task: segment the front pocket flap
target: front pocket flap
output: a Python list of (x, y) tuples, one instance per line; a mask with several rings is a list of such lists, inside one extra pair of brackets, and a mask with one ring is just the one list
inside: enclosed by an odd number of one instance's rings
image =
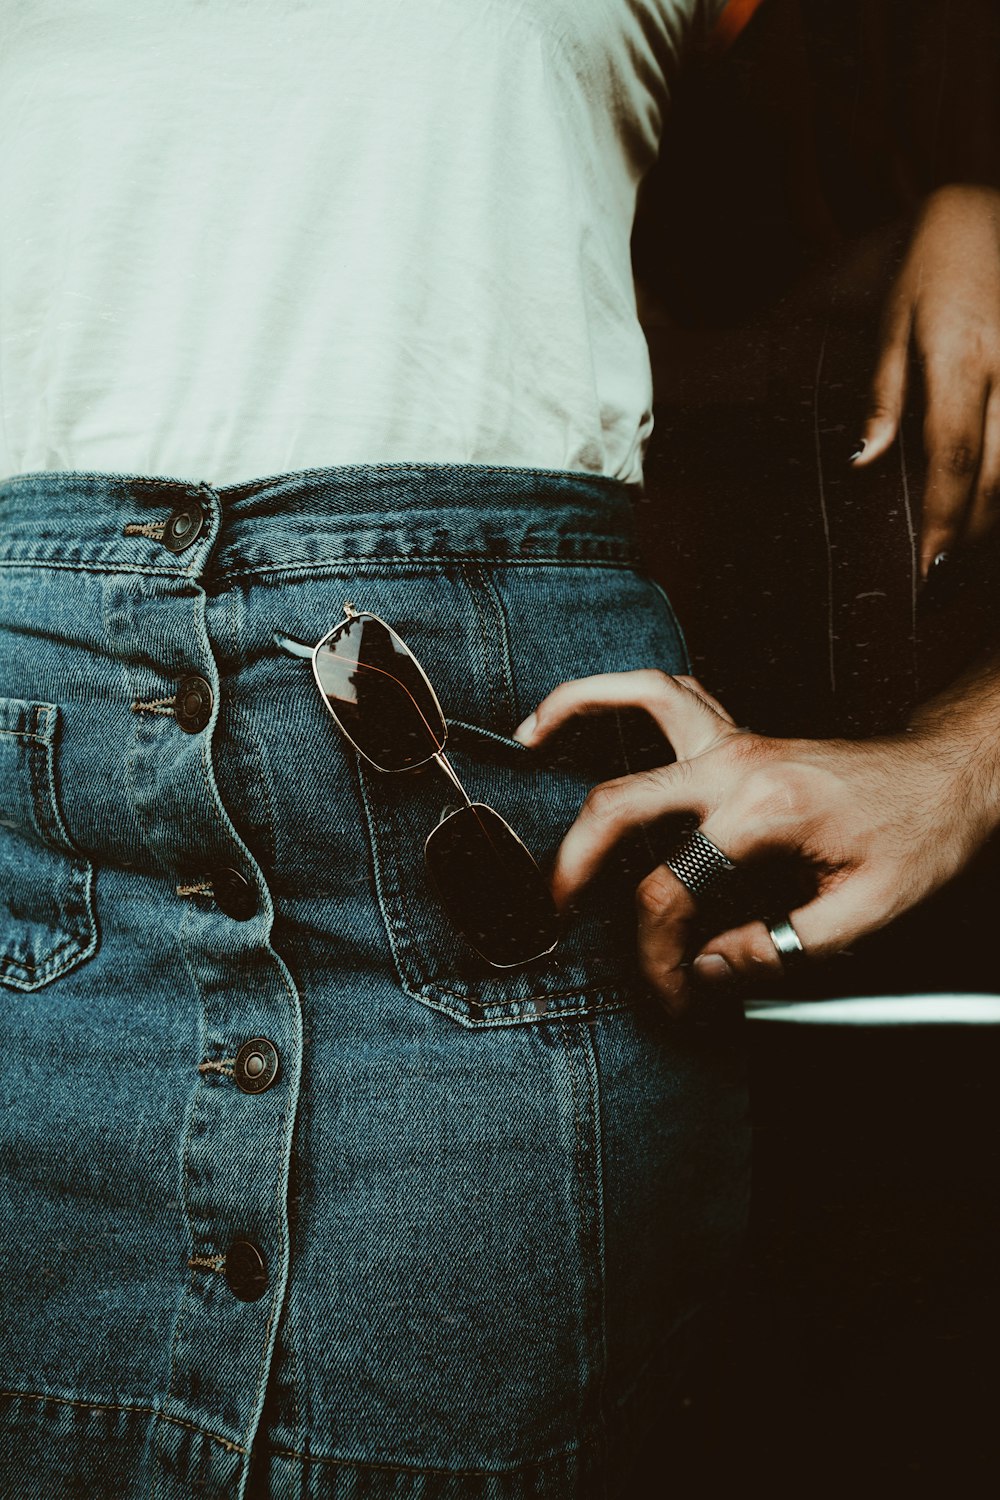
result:
[[(425, 876), (421, 852), (424, 838), (437, 821), (450, 790), (432, 767), (403, 779), (360, 768), (361, 786), (374, 854), (376, 883), (396, 965), (404, 987), (422, 1001), (470, 1026), (515, 1025), (558, 1014), (569, 1016), (626, 1004), (642, 984), (636, 952), (634, 891), (637, 873), (622, 860), (613, 858), (580, 896), (554, 952), (513, 969), (494, 970), (457, 934)], [(547, 876), (561, 839), (577, 815), (589, 784), (588, 778), (546, 761), (529, 749), (491, 734), (499, 754), (484, 753), (485, 740), (472, 749), (476, 735), (457, 735), (446, 753), (463, 785), (510, 823)]]
[(60, 714), (56, 705), (0, 698), (0, 983), (21, 990), (37, 990), (92, 954), (98, 942), (92, 903), (92, 866), (72, 846), (59, 809), (54, 767)]

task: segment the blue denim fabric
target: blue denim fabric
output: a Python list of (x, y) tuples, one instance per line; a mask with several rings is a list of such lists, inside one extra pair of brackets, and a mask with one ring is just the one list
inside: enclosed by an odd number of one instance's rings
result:
[[(421, 845), (452, 791), (437, 767), (389, 777), (358, 761), (322, 704), (309, 667), (274, 646), (275, 629), (315, 642), (341, 615), (345, 598), (391, 622), (427, 670), (451, 725), (447, 752), (470, 794), (498, 808), (546, 867), (593, 781), (627, 773), (641, 753), (635, 719), (586, 720), (558, 755), (521, 748), (509, 732), (556, 683), (600, 671), (686, 666), (684, 646), (664, 594), (637, 566), (631, 492), (613, 481), (531, 470), (395, 465), (306, 471), (220, 489), (163, 478), (54, 472), (16, 476), (0, 485), (0, 1268), (0, 1496), (29, 1500), (273, 1496), (285, 1500), (512, 1500), (617, 1494), (632, 1407), (653, 1354), (719, 1286), (742, 1233), (747, 1187), (746, 1094), (740, 1037), (672, 1027), (653, 1002), (635, 961), (634, 869), (599, 882), (552, 955), (507, 973), (490, 969), (449, 927), (426, 883)], [(234, 1085), (235, 1052), (249, 1038), (269, 1037), (281, 1058), (277, 1082), (257, 1095)], [(225, 1256), (233, 1239), (251, 1239), (267, 1258), (267, 1291), (255, 1302), (233, 1296)], [(178, 680), (194, 672), (210, 682), (215, 703), (205, 728), (185, 733), (173, 711)], [(213, 876), (226, 867), (249, 881), (251, 915), (229, 916), (213, 898)], [(182, 551), (167, 547), (163, 526), (183, 502), (194, 502), (203, 529)]]

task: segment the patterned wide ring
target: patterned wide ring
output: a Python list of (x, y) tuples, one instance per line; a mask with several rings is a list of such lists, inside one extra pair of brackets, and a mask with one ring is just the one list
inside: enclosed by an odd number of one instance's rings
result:
[(795, 962), (805, 956), (804, 948), (789, 918), (785, 917), (768, 928), (768, 934), (782, 961), (786, 966)]
[(695, 898), (715, 895), (729, 887), (737, 866), (707, 837), (697, 828), (685, 835), (663, 862)]

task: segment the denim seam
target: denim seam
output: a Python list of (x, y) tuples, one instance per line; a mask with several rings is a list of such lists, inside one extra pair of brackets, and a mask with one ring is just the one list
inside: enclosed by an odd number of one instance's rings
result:
[(471, 569), (474, 574), (483, 595), (489, 602), (496, 619), (496, 628), (495, 637), (499, 650), (500, 671), (502, 672), (507, 701), (506, 708), (512, 717), (517, 713), (512, 664), (512, 657), (507, 616), (499, 592), (494, 585), (486, 568), (480, 564)]
[(9, 568), (31, 567), (41, 570), (54, 570), (91, 573), (100, 576), (108, 574), (136, 574), (142, 576), (161, 576), (178, 579), (190, 576), (190, 570), (155, 566), (144, 566), (126, 563), (100, 563), (81, 560), (59, 560), (29, 555), (25, 557), (0, 557), (0, 572)]
[[(586, 1176), (587, 1144), (584, 1133), (585, 1100), (577, 1069), (577, 1060), (574, 1055), (574, 1037), (563, 1023), (558, 1028), (569, 1076), (572, 1105), (575, 1145), (574, 1162), (578, 1196), (578, 1240), (580, 1249), (583, 1286), (580, 1309), (582, 1349), (580, 1362), (589, 1376), (591, 1330), (590, 1325), (590, 1302), (591, 1272), (589, 1263), (590, 1247), (590, 1216), (592, 1192)], [(603, 1382), (603, 1367), (598, 1369), (598, 1390)], [(586, 1402), (586, 1383), (580, 1397)], [(601, 1407), (598, 1400), (596, 1409), (600, 1418)], [(599, 1270), (599, 1285), (604, 1281)]]
[[(382, 837), (377, 805), (374, 800), (374, 778), (370, 796), (368, 784), (369, 775), (355, 754), (354, 760), (367, 822), (377, 903), (383, 917), (394, 966), (403, 989), (412, 994), (412, 984), (425, 984), (429, 982), (422, 959), (413, 942), (413, 923), (406, 900), (399, 853), (395, 840)], [(386, 876), (391, 872), (391, 885)]]
[(489, 651), (489, 640), (487, 623), (476, 575), (480, 570), (464, 564), (460, 570), (463, 587), (469, 596), (479, 622), (480, 638), (478, 643), (483, 676), (489, 697), (491, 722), (495, 723), (500, 722), (500, 717)]
[[(210, 741), (208, 736), (203, 735), (198, 760), (202, 772), (202, 776), (213, 816), (221, 824), (228, 845), (232, 843), (232, 835), (219, 811), (214, 793), (208, 762), (209, 745)], [(211, 885), (211, 881), (208, 877), (208, 884)]]
[[(561, 567), (585, 567), (636, 572), (639, 559), (633, 555), (617, 557), (576, 554), (568, 556), (539, 553), (507, 555), (482, 552), (471, 554), (425, 554), (415, 558), (412, 553), (388, 554), (373, 550), (362, 554), (339, 555), (335, 565), (307, 562), (299, 564), (258, 562), (214, 571), (213, 582), (222, 583), (247, 577), (257, 580), (303, 575), (320, 578), (366, 568), (378, 568), (387, 563), (418, 570), (427, 565), (489, 564), (496, 567), (532, 566)], [(24, 557), (0, 557), (0, 570), (29, 568), (39, 571), (65, 571), (103, 576), (131, 576), (188, 579), (200, 576), (198, 562), (185, 569), (110, 561), (104, 563), (81, 560), (65, 560), (29, 555)]]
[(647, 572), (643, 575), (659, 594), (663, 600), (676, 633), (682, 650), (687, 675), (692, 675), (694, 670), (689, 646), (679, 619), (667, 592), (661, 584)]
[[(141, 832), (142, 846), (157, 867), (169, 877), (176, 878), (171, 866), (163, 856), (150, 832), (147, 798), (138, 792), (137, 771), (145, 748), (143, 737), (149, 730), (151, 723), (138, 715), (129, 730), (124, 751), (123, 781), (127, 803), (134, 809), (137, 823)], [(120, 617), (125, 613), (126, 596), (129, 611), (134, 613), (133, 590), (117, 589), (118, 601), (113, 611), (111, 597), (113, 590), (106, 584), (101, 585), (102, 628), (105, 640), (114, 643), (120, 652), (121, 641), (111, 622), (112, 611)], [(138, 698), (140, 690), (139, 674), (122, 656), (120, 672), (122, 692), (128, 695), (130, 701)], [(130, 632), (134, 630), (134, 624), (130, 620)]]
[[(187, 1126), (181, 1153), (181, 1200), (184, 1206), (184, 1216), (191, 1238), (191, 1255), (197, 1254), (189, 1206), (188, 1189), (191, 1184), (189, 1150), (193, 1133), (199, 1098), (204, 1084), (203, 1075), (196, 1073), (196, 1084), (189, 1111)], [(166, 1387), (166, 1401), (171, 1399), (175, 1382), (177, 1348), (182, 1330), (187, 1320), (186, 1303), (192, 1292), (195, 1277), (192, 1273), (188, 1278), (188, 1286), (183, 1288), (172, 1340)], [(150, 1500), (155, 1500), (159, 1490), (159, 1473), (155, 1468), (151, 1477)], [(162, 1456), (162, 1430), (154, 1446), (154, 1456), (158, 1459)]]
[[(203, 738), (199, 760), (210, 806), (217, 820), (223, 827), (228, 843), (234, 843), (257, 863), (232, 821), (224, 805), (209, 764), (212, 736), (207, 735)], [(249, 1442), (251, 1432), (259, 1422), (261, 1393), (269, 1370), (268, 1356), (271, 1345), (271, 1333), (278, 1311), (277, 1303), (279, 1288), (284, 1284), (279, 1281), (273, 1292), (261, 1349), (259, 1377), (254, 1395), (254, 1411), (248, 1419), (245, 1437)], [(197, 621), (198, 633), (204, 638), (211, 656), (211, 648), (205, 616), (205, 590), (200, 588), (193, 601)], [(282, 1164), (287, 1161), (290, 1125), (293, 1114), (290, 1091), (286, 1091), (286, 1102), (281, 1119), (284, 1135), (281, 1158)], [(281, 966), (279, 970), (295, 1015), (296, 997)], [(278, 1171), (277, 1195), (280, 1199), (284, 1178), (284, 1167)], [(279, 1213), (279, 1221), (285, 1224), (286, 1210)], [(217, 665), (212, 654), (212, 666), (217, 679)], [(289, 1250), (286, 1233), (285, 1251)], [(256, 875), (262, 874), (258, 867)]]
[[(38, 989), (92, 955), (97, 948), (98, 934), (92, 901), (93, 865), (75, 849), (59, 810), (56, 782), (55, 739), (58, 717), (55, 705), (34, 704), (33, 711), (34, 728), (21, 734), (12, 730), (4, 732), (25, 746), (25, 759), (35, 816), (45, 851), (65, 867), (66, 880), (52, 881), (53, 893), (58, 899), (63, 940), (38, 963), (9, 952), (0, 955), (0, 979), (12, 989)], [(11, 975), (22, 975), (21, 984)]]
[[(601, 1014), (612, 1013), (628, 1008), (629, 1000), (625, 997), (588, 1003), (574, 1008), (562, 1008), (548, 1014), (543, 1011), (534, 1016), (502, 1014), (492, 1014), (492, 1006), (479, 1007), (488, 1013), (478, 1017), (473, 1016), (469, 1002), (463, 997), (465, 1009), (438, 1001), (429, 993), (417, 991), (404, 984), (403, 989), (425, 1006), (458, 1021), (471, 1030), (494, 1030), (507, 1027), (543, 1024), (548, 1021), (576, 1018), (588, 1018)], [(530, 1004), (530, 1000), (504, 1002), (514, 1004)], [(578, 990), (569, 993), (579, 995), (586, 993)], [(550, 997), (542, 996), (541, 1001)]]
[[(272, 794), (272, 780), (269, 766), (266, 762), (257, 737), (252, 733), (248, 716), (241, 705), (229, 703), (229, 712), (234, 725), (242, 723), (247, 731), (245, 737), (239, 741), (241, 753), (244, 749), (255, 765), (258, 773), (252, 784), (259, 792), (266, 806), (267, 816), (266, 826), (261, 839), (263, 861), (272, 870), (277, 862), (277, 821)], [(238, 829), (241, 838), (256, 860), (255, 852), (247, 840), (242, 829)], [(251, 785), (251, 779), (247, 776), (246, 784)]]
[(172, 1415), (156, 1408), (138, 1404), (106, 1402), (94, 1402), (58, 1396), (42, 1392), (32, 1392), (13, 1389), (0, 1389), (0, 1396), (40, 1402), (49, 1402), (95, 1412), (104, 1411), (130, 1412), (152, 1416), (158, 1420), (176, 1425), (219, 1444), (228, 1450), (246, 1456), (247, 1450), (237, 1443), (187, 1420)]
[(566, 1027), (560, 1023), (558, 1029), (560, 1040), (568, 1069), (572, 1102), (574, 1133), (576, 1148), (574, 1152), (574, 1164), (581, 1204), (584, 1197), (584, 1187), (582, 1170), (583, 1148), (581, 1120), (581, 1108), (578, 1097), (578, 1082), (576, 1064), (572, 1054), (571, 1040)]
[[(584, 469), (571, 470), (544, 466), (461, 463), (428, 460), (424, 461), (391, 461), (380, 463), (352, 463), (334, 466), (315, 466), (294, 472), (293, 479), (298, 480), (331, 472), (352, 471), (360, 475), (372, 472), (440, 472), (464, 470), (471, 479), (480, 473), (494, 473), (512, 476), (531, 474), (612, 486), (629, 495), (640, 492), (642, 486), (615, 476)], [(151, 475), (118, 471), (78, 470), (43, 470), (23, 471), (0, 481), (0, 486), (19, 486), (29, 482), (50, 482), (55, 474), (64, 486), (66, 479), (112, 482), (121, 487), (135, 483), (184, 488), (190, 491), (209, 490), (223, 500), (228, 489), (241, 490), (252, 484), (267, 488), (289, 479), (288, 470), (215, 488), (205, 481), (166, 475)]]
[[(183, 1205), (184, 1219), (190, 1236), (192, 1256), (197, 1253), (191, 1210), (191, 1190), (194, 1186), (191, 1170), (190, 1149), (202, 1091), (205, 1086), (205, 1075), (196, 1070), (196, 1084), (191, 1101), (181, 1155), (181, 1189), (180, 1200)], [(173, 1397), (176, 1378), (177, 1351), (181, 1333), (188, 1319), (187, 1304), (194, 1291), (194, 1270), (188, 1259), (190, 1272), (187, 1285), (183, 1289), (176, 1317), (166, 1384), (166, 1399)], [(159, 1490), (159, 1473), (155, 1468), (151, 1480), (149, 1500), (155, 1500)], [(154, 1454), (158, 1460), (162, 1455), (162, 1429), (154, 1447)], [(186, 948), (183, 935), (184, 921), (189, 913), (185, 912), (177, 939)], [(195, 988), (201, 1002), (201, 1022), (204, 1023), (204, 1004), (197, 982)], [(204, 741), (200, 747), (199, 762), (204, 762), (206, 747)], [(211, 788), (206, 778), (210, 804), (212, 803)], [(189, 973), (194, 976), (195, 970), (188, 960)]]
[[(65, 829), (59, 816), (56, 802), (54, 749), (51, 729), (46, 734), (38, 736), (37, 747), (30, 750), (27, 759), (36, 817), (43, 837), (50, 845), (58, 846), (63, 853), (66, 845)], [(46, 711), (46, 722), (53, 717)], [(42, 716), (36, 708), (36, 719)]]
[[(289, 1151), (297, 1094), (286, 1088), (282, 1121), (283, 1133), (282, 1147), (277, 1178), (276, 1196), (279, 1202), (278, 1220), (283, 1230), (285, 1274), (277, 1279), (272, 1297), (261, 1350), (260, 1371), (254, 1399), (254, 1410), (248, 1421), (244, 1440), (249, 1448), (260, 1422), (264, 1389), (270, 1372), (273, 1350), (271, 1335), (280, 1315), (281, 1305), (290, 1277), (291, 1246), (287, 1209), (287, 1183)], [(299, 1009), (297, 993), (290, 983), (283, 964), (279, 961), (278, 968), (289, 998), (294, 1021)]]
[(502, 1478), (530, 1473), (584, 1453), (594, 1445), (592, 1438), (586, 1437), (581, 1441), (564, 1446), (538, 1457), (505, 1467), (488, 1468), (478, 1467), (448, 1467), (432, 1465), (423, 1466), (404, 1463), (381, 1462), (377, 1460), (344, 1459), (333, 1456), (270, 1446), (270, 1452), (273, 1456), (329, 1465), (342, 1469), (361, 1470), (422, 1476)]
[[(69, 966), (65, 961), (59, 964), (48, 973), (54, 962), (68, 949), (79, 949), (79, 941), (75, 938), (69, 938), (52, 951), (43, 964), (35, 964), (27, 959), (22, 960), (10, 955), (4, 955), (0, 960), (5, 970), (12, 970), (15, 974), (19, 969), (25, 971), (26, 983), (18, 985), (16, 978), (6, 975), (0, 976), (6, 984), (17, 989), (37, 989), (61, 976)], [(50, 975), (43, 981), (39, 981), (38, 975)]]
[(357, 757), (353, 757), (353, 778), (358, 791), (367, 832), (367, 841), (373, 887), (376, 903), (384, 925), (393, 965), (401, 982), (405, 985), (402, 962), (397, 952), (397, 936), (404, 939), (406, 934), (398, 930), (398, 923), (386, 899), (386, 884), (382, 874), (383, 848), (379, 841), (376, 829), (376, 811), (370, 799), (364, 772)]
[(591, 1188), (593, 1195), (594, 1214), (597, 1237), (597, 1280), (596, 1293), (598, 1301), (598, 1374), (596, 1388), (596, 1402), (597, 1420), (605, 1454), (608, 1446), (608, 1433), (606, 1417), (606, 1392), (608, 1367), (606, 1224), (605, 1218), (603, 1121), (601, 1091), (595, 1029), (589, 1026), (582, 1035), (583, 1064), (590, 1087), (593, 1121), (594, 1156)]
[[(19, 959), (9, 954), (0, 955), (0, 966), (18, 968), (38, 973), (45, 972), (50, 968), (54, 960), (67, 949), (80, 946), (82, 934), (69, 933), (64, 940), (46, 956), (44, 962), (36, 964), (29, 959)], [(84, 914), (84, 908), (66, 908), (67, 919), (76, 914)]]
[[(615, 990), (618, 986), (594, 981), (588, 984), (580, 986), (570, 986), (565, 989), (553, 991), (537, 991), (525, 996), (513, 998), (509, 1001), (477, 1002), (478, 1006), (485, 1009), (493, 1005), (512, 1005), (533, 1003), (543, 1000), (549, 1001), (576, 997)], [(469, 997), (458, 991), (451, 990), (444, 984), (429, 980), (426, 985), (439, 993), (455, 999), (468, 1001)]]
[[(259, 1428), (266, 1400), (266, 1389), (274, 1352), (272, 1333), (278, 1326), (291, 1275), (291, 1240), (287, 1200), (291, 1158), (291, 1144), (298, 1103), (298, 1081), (295, 1088), (287, 1088), (281, 1118), (283, 1137), (275, 1192), (279, 1207), (278, 1220), (283, 1242), (283, 1272), (275, 1281), (260, 1356), (260, 1371), (254, 1398), (254, 1409), (248, 1419), (245, 1435), (245, 1451), (251, 1451), (254, 1436)], [(268, 939), (269, 953), (280, 976), (290, 1003), (293, 1038), (300, 1060), (304, 1046), (301, 1001), (287, 966)]]
[(306, 563), (255, 563), (220, 569), (216, 576), (222, 581), (247, 576), (256, 578), (284, 574), (306, 573), (311, 577), (334, 576), (359, 567), (379, 568), (386, 563), (402, 565), (418, 570), (427, 564), (458, 565), (529, 566), (538, 565), (575, 567), (586, 566), (635, 572), (637, 559), (630, 556), (557, 555), (546, 553), (521, 553), (510, 555), (485, 552), (471, 553), (421, 554), (415, 557), (413, 553), (390, 554), (373, 551), (359, 554), (339, 554), (335, 564)]
[(296, 1338), (292, 1328), (291, 1305), (286, 1308), (285, 1329), (285, 1347), (288, 1366), (288, 1382), (291, 1394), (291, 1429), (293, 1446), (297, 1446), (301, 1441), (300, 1434), (306, 1431), (301, 1415), (299, 1386), (301, 1381), (304, 1394), (305, 1386), (305, 1379)]
[[(271, 1332), (275, 1324), (279, 1310), (277, 1304), (277, 1286), (271, 1299), (267, 1320), (263, 1335), (257, 1384), (254, 1393), (253, 1409), (248, 1418), (245, 1430), (242, 1436), (247, 1448), (251, 1447), (260, 1418), (259, 1406), (263, 1389), (267, 1381), (270, 1369), (269, 1352), (271, 1348)], [(282, 1172), (278, 1172), (278, 1189), (279, 1197), (282, 1184)], [(286, 1109), (283, 1124), (287, 1122), (289, 1112)]]
[[(272, 870), (277, 866), (278, 826), (271, 768), (258, 738), (252, 731), (251, 717), (241, 702), (229, 701), (228, 708), (235, 722), (243, 722), (246, 728), (246, 737), (244, 741), (255, 761), (258, 769), (256, 784), (262, 794), (267, 813), (266, 827), (262, 841), (262, 853), (266, 867)], [(236, 618), (237, 592), (231, 589), (223, 606), (223, 619), (228, 630), (231, 653), (234, 661), (239, 658), (240, 646), (239, 624)], [(221, 717), (221, 707), (213, 706), (213, 712)], [(221, 704), (221, 695), (217, 695), (217, 704)]]
[[(227, 845), (236, 844), (238, 855), (249, 854), (255, 866), (257, 863), (248, 847), (232, 824), (221, 800), (221, 796), (214, 785), (214, 779), (209, 765), (210, 739), (206, 734), (202, 740), (198, 759), (200, 764), (210, 807), (216, 821), (221, 825)], [(214, 895), (211, 891), (207, 893), (214, 900)], [(209, 877), (206, 882), (211, 886), (211, 881)]]

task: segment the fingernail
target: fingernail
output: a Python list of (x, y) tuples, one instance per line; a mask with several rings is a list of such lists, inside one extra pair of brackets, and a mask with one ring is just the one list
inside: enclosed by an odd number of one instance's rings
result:
[(933, 557), (926, 567), (926, 571), (923, 575), (923, 585), (925, 590), (933, 584), (930, 592), (939, 593), (938, 582), (950, 576), (947, 567), (951, 555), (947, 550), (942, 550)]
[(693, 963), (693, 970), (699, 981), (711, 984), (718, 984), (733, 977), (733, 970), (725, 958), (719, 954), (705, 954), (697, 957)]
[(521, 741), (526, 742), (532, 738), (536, 727), (537, 719), (536, 713), (532, 712), (513, 732), (512, 737)]
[(852, 452), (848, 461), (853, 462), (859, 458), (864, 452), (867, 445), (866, 440), (856, 440), (854, 451)]

